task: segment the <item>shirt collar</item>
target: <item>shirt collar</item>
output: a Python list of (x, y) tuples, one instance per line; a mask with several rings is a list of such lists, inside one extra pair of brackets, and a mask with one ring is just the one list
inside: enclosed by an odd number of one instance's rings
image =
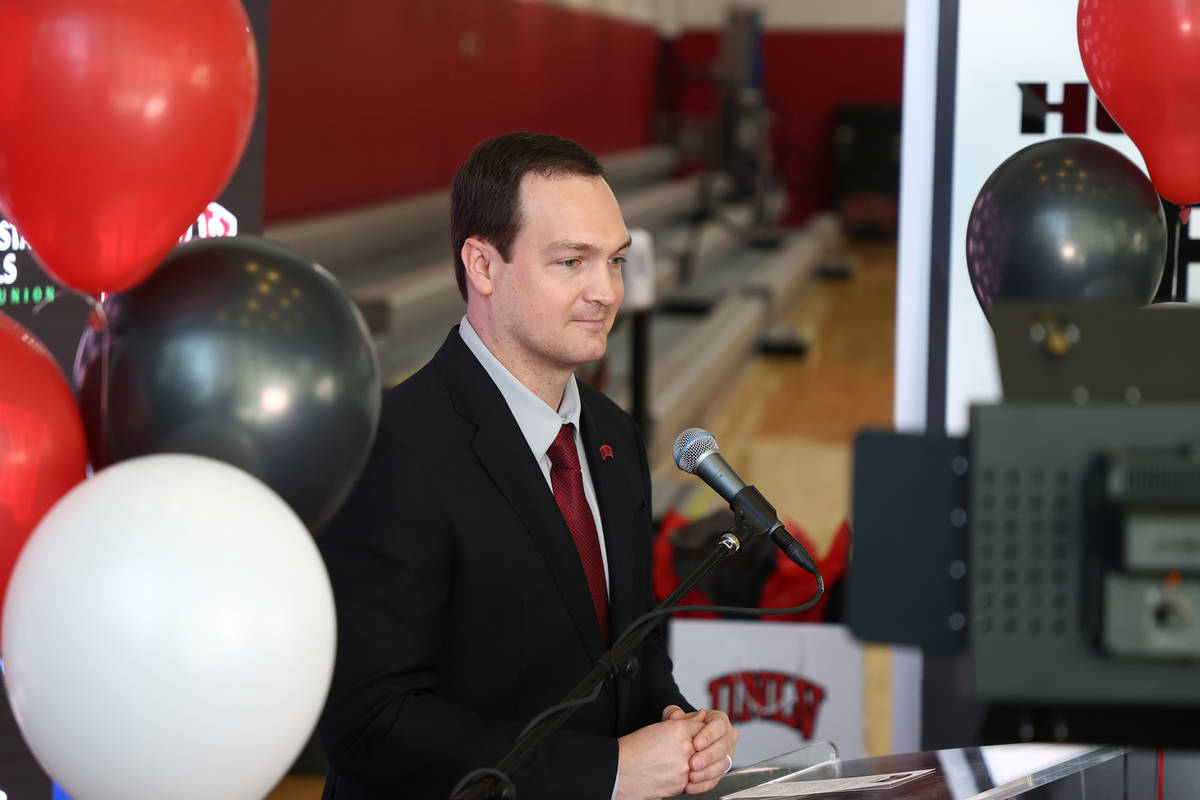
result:
[(459, 335), (498, 388), (536, 458), (541, 458), (557, 436), (563, 423), (571, 423), (579, 430), (581, 406), (579, 392), (575, 376), (569, 377), (558, 411), (551, 408), (519, 380), (492, 354), (464, 314), (459, 324)]

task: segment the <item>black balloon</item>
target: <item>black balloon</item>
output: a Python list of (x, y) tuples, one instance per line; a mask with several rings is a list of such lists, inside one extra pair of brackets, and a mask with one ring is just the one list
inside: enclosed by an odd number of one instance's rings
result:
[(1167, 243), (1166, 223), (1159, 197), (1146, 175), (1126, 157), (1107, 145), (1088, 139), (1067, 137), (1040, 142), (1022, 149), (1003, 162), (983, 184), (969, 218), (966, 245), (970, 279), (984, 312), (989, 314), (993, 303), (1001, 299), (1118, 303), (1139, 306), (1152, 300), (1164, 272)]
[(127, 292), (108, 297), (80, 342), (74, 371), (94, 468), (156, 452), (184, 452), (214, 457), (250, 472), (277, 492), (315, 534), (339, 508), (363, 468), (377, 428), (381, 398), (379, 369), (372, 339), (354, 303), (329, 272), (277, 244), (254, 236), (199, 240), (177, 248), (150, 277)]

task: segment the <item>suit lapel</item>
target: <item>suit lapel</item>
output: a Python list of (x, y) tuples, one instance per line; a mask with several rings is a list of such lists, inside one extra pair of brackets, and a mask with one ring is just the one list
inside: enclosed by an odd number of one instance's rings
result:
[(456, 325), (435, 358), (435, 364), (449, 387), (457, 411), (475, 423), (477, 429), (473, 444), (476, 455), (493, 481), (509, 503), (541, 554), (589, 655), (594, 660), (603, 655), (603, 642), (583, 569), (571, 535), (542, 472), (502, 396), (478, 361), (462, 341)]

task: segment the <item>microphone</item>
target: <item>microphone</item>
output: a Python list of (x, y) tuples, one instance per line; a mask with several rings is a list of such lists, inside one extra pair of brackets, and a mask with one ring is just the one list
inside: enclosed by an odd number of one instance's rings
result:
[(743, 513), (750, 522), (768, 536), (792, 562), (814, 575), (820, 574), (810, 554), (786, 529), (773, 507), (753, 485), (747, 485), (729, 465), (720, 453), (714, 435), (700, 428), (689, 428), (678, 436), (673, 447), (673, 457), (678, 467), (684, 472), (698, 476), (724, 499), (734, 511)]

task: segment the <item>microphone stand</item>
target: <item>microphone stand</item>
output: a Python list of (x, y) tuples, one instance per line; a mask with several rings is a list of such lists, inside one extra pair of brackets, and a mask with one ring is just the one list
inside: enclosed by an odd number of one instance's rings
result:
[[(511, 783), (499, 787), (498, 773), (506, 777), (519, 767), (546, 737), (558, 729), (579, 705), (570, 705), (520, 737), (507, 755), (481, 778), (488, 779), (452, 796), (451, 800), (513, 800), (515, 793), (511, 790)], [(564, 699), (563, 706), (595, 693), (610, 678), (620, 675), (631, 678), (636, 674), (637, 664), (633, 654), (655, 625), (644, 624), (638, 629), (630, 628), (616, 641), (611, 649), (599, 659), (595, 667)], [(654, 611), (673, 607), (725, 558), (740, 550), (743, 539), (753, 533), (750, 522), (742, 512), (737, 511), (735, 528), (723, 534), (714, 549)]]

